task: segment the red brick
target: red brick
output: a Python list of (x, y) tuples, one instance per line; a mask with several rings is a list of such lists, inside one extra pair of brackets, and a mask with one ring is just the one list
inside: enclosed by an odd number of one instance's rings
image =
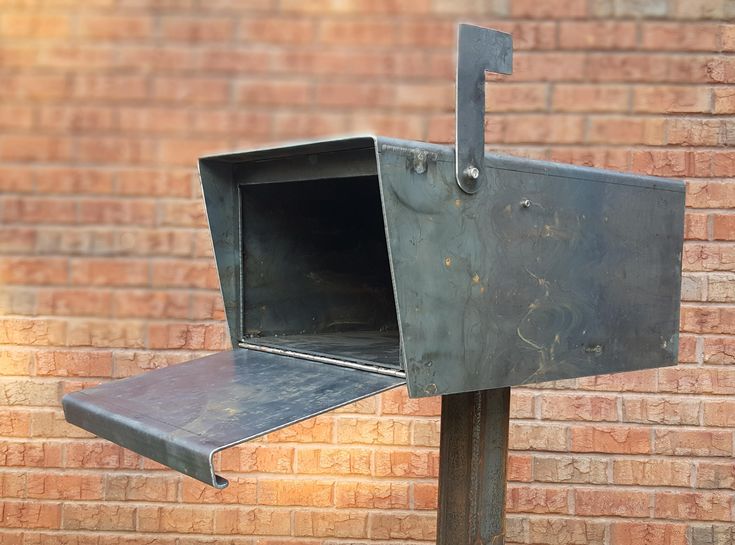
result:
[(33, 473), (27, 474), (27, 497), (36, 499), (89, 500), (101, 500), (103, 496), (103, 489), (104, 475), (72, 474), (49, 475)]
[(48, 319), (0, 318), (0, 344), (30, 345), (39, 346), (63, 346), (65, 343), (67, 328), (67, 324), (63, 321), (54, 319)]
[(0, 375), (30, 375), (33, 356), (31, 352), (27, 352), (22, 350), (0, 350)]
[(735, 91), (731, 88), (715, 88), (713, 91), (714, 104), (713, 108), (713, 112), (717, 114), (730, 114), (735, 113)]
[(96, 41), (136, 41), (153, 38), (153, 29), (154, 21), (152, 17), (131, 15), (114, 14), (116, 15), (90, 15), (81, 17), (78, 23), (80, 37)]
[(114, 316), (122, 318), (177, 318), (184, 319), (188, 317), (189, 311), (189, 298), (187, 292), (157, 292), (124, 290), (115, 292), (110, 303)]
[(421, 416), (438, 416), (440, 413), (441, 400), (437, 397), (423, 398), (409, 398), (406, 388), (397, 388), (388, 391), (381, 395), (383, 414), (392, 415)]
[(356, 512), (311, 512), (295, 511), (293, 531), (295, 536), (353, 538), (367, 538), (367, 527), (368, 519), (367, 514)]
[(568, 493), (565, 489), (550, 488), (508, 486), (506, 501), (506, 507), (509, 513), (561, 514), (569, 514)]
[[(108, 171), (91, 168), (79, 168), (51, 167), (36, 171), (36, 189), (39, 193), (48, 194), (78, 194), (105, 195), (113, 193), (114, 180), (112, 174)], [(65, 203), (65, 200), (59, 200), (55, 202)], [(39, 221), (39, 223), (47, 223), (47, 221)]]
[(697, 113), (710, 111), (710, 90), (702, 87), (657, 87), (635, 87), (633, 97), (633, 110), (640, 112), (663, 113)]
[(713, 364), (730, 364), (735, 363), (735, 339), (725, 337), (723, 338), (704, 338), (704, 363)]
[(70, 18), (66, 15), (40, 12), (34, 13), (27, 13), (7, 11), (0, 19), (0, 33), (8, 39), (31, 38), (54, 39), (65, 38), (69, 37), (71, 26)]
[(317, 26), (314, 20), (299, 18), (286, 18), (280, 16), (276, 17), (254, 17), (243, 20), (239, 26), (239, 36), (242, 41), (254, 43), (285, 43), (290, 45), (299, 44), (308, 44), (314, 41), (317, 35), (316, 30)]
[(375, 475), (381, 477), (436, 477), (438, 474), (437, 458), (430, 453), (425, 451), (375, 451)]
[(726, 394), (731, 395), (735, 392), (735, 371), (728, 368), (714, 369), (694, 369), (682, 367), (675, 367), (659, 370), (659, 380), (658, 389), (663, 392), (682, 393)]
[(68, 327), (68, 332), (66, 342), (66, 346), (105, 348), (142, 348), (144, 344), (144, 328), (140, 322), (129, 322), (117, 320), (85, 320), (71, 322)]
[(699, 492), (691, 493), (657, 492), (655, 499), (656, 504), (655, 511), (656, 517), (669, 520), (684, 520), (689, 519), (702, 521), (707, 520), (732, 521), (732, 506), (733, 502), (731, 494)]
[(46, 258), (24, 257), (22, 258), (5, 258), (0, 263), (0, 283), (8, 285), (58, 285), (67, 283), (68, 277), (68, 262), (66, 258)]
[(714, 51), (718, 50), (717, 41), (719, 30), (717, 24), (701, 23), (703, 24), (687, 23), (657, 22), (649, 22), (642, 25), (642, 48), (650, 50), (697, 51)]
[(148, 326), (147, 335), (149, 348), (156, 349), (216, 350), (224, 349), (225, 331), (224, 324), (197, 324), (175, 323), (171, 324), (161, 323), (153, 323)]
[(555, 110), (573, 112), (622, 112), (628, 109), (630, 89), (625, 86), (591, 85), (579, 85), (559, 84), (554, 87), (552, 98), (552, 103)]
[(731, 489), (735, 490), (735, 464), (726, 462), (720, 463), (700, 462), (697, 467), (697, 487), (702, 488), (727, 489)]
[(616, 50), (625, 49), (634, 49), (636, 45), (637, 30), (635, 22), (601, 21), (593, 22), (561, 22), (559, 29), (559, 44), (561, 49), (578, 49), (589, 50), (612, 49)]
[(219, 508), (214, 513), (214, 532), (218, 534), (273, 535), (291, 535), (291, 516), (289, 511), (245, 508), (229, 508), (225, 509)]
[(170, 41), (180, 41), (190, 43), (202, 42), (206, 43), (227, 41), (231, 40), (234, 34), (234, 21), (230, 18), (197, 18), (172, 17), (163, 20), (161, 32), (164, 39)]
[(407, 514), (381, 514), (379, 513), (370, 518), (370, 535), (376, 539), (402, 539), (425, 540), (434, 540), (436, 537), (436, 521), (435, 517), (429, 515)]
[(735, 427), (735, 401), (704, 401), (703, 423), (706, 427), (725, 427), (730, 428)]
[(610, 528), (610, 535), (611, 543), (622, 545), (687, 545), (687, 526), (680, 524), (645, 523), (641, 522), (614, 522)]
[(189, 507), (185, 505), (177, 505), (170, 507), (158, 507), (148, 506), (139, 508), (137, 513), (138, 517), (138, 530), (144, 532), (170, 532), (181, 533), (208, 534), (213, 531), (215, 514), (209, 507)]
[(93, 530), (98, 531), (133, 530), (135, 526), (135, 508), (128, 506), (97, 504), (86, 504), (64, 503), (63, 508), (63, 528), (69, 530)]
[(510, 429), (509, 448), (516, 450), (564, 451), (567, 450), (567, 432), (566, 428), (559, 426), (546, 425), (516, 424), (511, 423)]
[(397, 31), (395, 23), (389, 20), (385, 21), (329, 20), (323, 20), (320, 26), (319, 33), (321, 43), (332, 45), (364, 45), (377, 46), (394, 45), (397, 41)]
[(543, 395), (541, 399), (541, 417), (545, 420), (606, 421), (618, 421), (617, 401), (614, 396), (571, 396)]
[(0, 460), (4, 467), (22, 467), (26, 468), (37, 467), (51, 468), (61, 466), (62, 458), (62, 447), (60, 443), (56, 442), (14, 442), (4, 441), (0, 443)]
[(44, 290), (39, 293), (37, 299), (37, 313), (42, 314), (47, 314), (59, 316), (94, 316), (105, 317), (110, 316), (112, 293), (105, 291), (75, 290), (67, 289), (55, 289), (53, 290)]
[(645, 424), (692, 425), (699, 425), (700, 402), (694, 399), (664, 398), (658, 396), (654, 398), (623, 398), (623, 421), (628, 422)]
[(129, 475), (122, 475), (112, 474), (107, 477), (104, 489), (104, 498), (108, 501), (133, 501), (156, 502), (170, 502), (177, 501), (177, 488), (179, 479), (155, 476)]
[(415, 482), (413, 485), (413, 505), (416, 510), (433, 510), (437, 509), (438, 501), (438, 487), (436, 483), (431, 483)]
[(646, 454), (651, 452), (650, 432), (646, 429), (628, 428), (575, 427), (571, 431), (571, 450), (575, 452), (591, 452), (633, 454)]
[[(215, 489), (210, 486), (190, 478), (181, 479), (182, 501), (189, 503), (244, 504), (253, 504), (257, 502), (257, 482), (254, 478), (233, 477), (235, 478), (227, 477), (230, 483), (228, 487), (224, 489)], [(176, 501), (176, 487), (172, 486), (174, 500), (168, 501)]]
[(733, 451), (733, 437), (731, 432), (702, 430), (703, 431), (667, 431), (662, 430), (655, 433), (655, 453), (664, 455), (683, 456), (730, 456)]
[(76, 203), (71, 200), (36, 198), (21, 198), (8, 197), (2, 200), (3, 210), (3, 221), (9, 223), (28, 223), (70, 224), (76, 221)]
[(606, 544), (607, 524), (590, 520), (566, 518), (556, 518), (552, 519), (543, 517), (529, 519), (528, 523), (530, 543), (544, 545), (601, 545)]
[(168, 104), (173, 103), (196, 104), (214, 104), (227, 102), (230, 91), (230, 82), (223, 78), (190, 78), (167, 76), (161, 76), (154, 80), (152, 88), (152, 98), (162, 101)]
[(550, 0), (541, 4), (537, 3), (532, 0), (514, 0), (511, 6), (511, 14), (515, 17), (525, 18), (523, 17), (544, 19), (567, 18), (581, 18), (587, 15), (587, 2), (580, 0)]
[[(307, 474), (329, 474), (342, 475), (346, 474), (363, 475), (370, 475), (372, 471), (371, 451), (366, 449), (324, 447), (326, 448), (302, 448), (296, 451), (297, 460), (295, 472)], [(275, 466), (272, 460), (264, 467), (268, 468)], [(279, 465), (287, 463), (288, 459), (279, 463)], [(258, 467), (262, 463), (259, 456)], [(275, 471), (272, 469), (263, 469), (267, 471)]]
[(666, 125), (663, 119), (640, 118), (636, 119), (611, 117), (598, 117), (590, 119), (587, 138), (590, 143), (605, 144), (631, 144), (660, 145), (664, 143)]
[(99, 135), (95, 137), (84, 136), (77, 138), (76, 159), (81, 162), (100, 165), (110, 164), (115, 165), (132, 165), (149, 164), (155, 161), (155, 146), (152, 141), (136, 138), (111, 137)]
[(735, 240), (735, 214), (713, 214), (713, 236), (715, 240)]
[(334, 481), (319, 481), (302, 479), (289, 481), (281, 480), (258, 479), (258, 503), (264, 505), (303, 506), (326, 507), (333, 505), (334, 500), (333, 495)]
[(610, 490), (592, 489), (575, 489), (574, 494), (575, 510), (576, 514), (584, 516), (594, 516), (598, 517), (605, 516), (641, 517), (649, 517), (653, 497), (648, 493), (644, 492)]
[(76, 285), (89, 286), (142, 286), (148, 284), (148, 263), (139, 260), (105, 259), (78, 259), (71, 262), (71, 282)]
[(590, 457), (578, 457), (540, 456), (534, 458), (534, 480), (542, 482), (577, 483), (598, 484), (608, 484), (608, 461)]
[(61, 504), (55, 503), (40, 503), (33, 501), (26, 502), (14, 501), (6, 501), (1, 504), (0, 515), (0, 522), (4, 528), (17, 528), (30, 529), (34, 528), (43, 529), (59, 529), (61, 518)]
[(617, 484), (639, 486), (670, 486), (689, 487), (694, 465), (690, 462), (663, 460), (649, 460), (615, 459), (613, 463), (613, 482)]
[(735, 333), (735, 308), (727, 307), (704, 307), (684, 306), (681, 310), (681, 330), (686, 332), (701, 333)]

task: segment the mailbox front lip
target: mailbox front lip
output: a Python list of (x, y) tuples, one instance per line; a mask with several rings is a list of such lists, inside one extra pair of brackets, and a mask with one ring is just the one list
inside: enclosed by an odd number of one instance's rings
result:
[(66, 421), (216, 488), (226, 488), (228, 481), (215, 473), (214, 456), (217, 452), (362, 399), (405, 384), (405, 379), (287, 356), (276, 355), (244, 349), (219, 353), (128, 378), (114, 381), (66, 395), (62, 400)]

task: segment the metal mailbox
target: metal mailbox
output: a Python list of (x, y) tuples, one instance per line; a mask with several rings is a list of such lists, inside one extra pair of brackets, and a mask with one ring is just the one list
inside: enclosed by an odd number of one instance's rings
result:
[[(406, 383), (410, 397), (443, 395), (440, 542), (459, 531), (478, 532), (468, 521), (493, 518), (469, 501), (464, 515), (449, 514), (450, 505), (459, 506), (472, 488), (479, 495), (492, 486), (481, 479), (502, 480), (487, 500), (495, 515), (502, 514), (509, 386), (676, 364), (684, 203), (683, 182), (485, 153), (483, 127), (485, 70), (510, 73), (512, 50), (509, 35), (463, 24), (460, 29), (457, 92), (457, 145), (453, 147), (370, 136), (329, 140), (201, 158), (199, 169), (233, 350), (68, 395), (62, 401), (68, 421), (216, 487), (227, 483), (215, 473), (211, 457), (219, 450), (356, 400)], [(477, 444), (493, 459), (478, 457)]]

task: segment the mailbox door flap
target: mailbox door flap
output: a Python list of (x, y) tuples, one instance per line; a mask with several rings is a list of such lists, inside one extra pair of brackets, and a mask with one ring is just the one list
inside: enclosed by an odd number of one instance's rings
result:
[(405, 383), (405, 379), (292, 357), (244, 349), (235, 349), (66, 395), (62, 402), (68, 422), (217, 488), (227, 487), (227, 480), (214, 474), (213, 455), (218, 451)]

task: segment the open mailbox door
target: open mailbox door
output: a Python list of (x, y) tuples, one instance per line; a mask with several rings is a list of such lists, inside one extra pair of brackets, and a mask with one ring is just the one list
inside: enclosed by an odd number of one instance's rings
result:
[(327, 411), (396, 386), (405, 382), (399, 378), (243, 349), (217, 354), (68, 395), (64, 399), (64, 410), (68, 421), (100, 436), (217, 488), (227, 487), (227, 480), (214, 473), (213, 457), (216, 452)]
[[(71, 394), (62, 400), (67, 421), (216, 487), (227, 485), (211, 465), (217, 451), (359, 399), (406, 383), (411, 397), (447, 395), (441, 440), (468, 460), (492, 442), (473, 444), (484, 436), (477, 427), (487, 422), (487, 434), (499, 432), (495, 445), (507, 445), (509, 386), (673, 365), (677, 361), (684, 194), (684, 182), (484, 153), (483, 139), (484, 70), (509, 71), (512, 58), (509, 35), (463, 24), (460, 30), (460, 59), (491, 47), (495, 56), (487, 63), (461, 63), (458, 73), (458, 147), (363, 136), (206, 157), (198, 163), (233, 350)], [(503, 487), (486, 494), (497, 510), (504, 506), (504, 446), (495, 452), (495, 478)], [(457, 486), (451, 505), (466, 492), (462, 479), (451, 472), (468, 464), (448, 462), (442, 482)], [(482, 500), (471, 500), (466, 505), (483, 517)], [(451, 543), (457, 532), (439, 533)], [(498, 405), (489, 411), (482, 398)]]

